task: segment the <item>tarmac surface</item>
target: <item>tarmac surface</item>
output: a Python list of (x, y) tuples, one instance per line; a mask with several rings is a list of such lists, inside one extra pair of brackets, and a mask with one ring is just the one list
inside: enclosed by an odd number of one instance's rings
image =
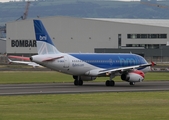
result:
[(72, 83), (52, 83), (34, 84), (6, 84), (0, 85), (0, 95), (28, 95), (47, 94), (68, 94), (85, 93), (89, 93), (108, 92), (136, 92), (159, 91), (169, 91), (169, 81), (156, 81), (152, 82), (145, 82), (137, 83), (134, 85), (132, 86), (128, 84), (130, 83), (124, 82), (116, 82), (116, 85), (113, 87), (107, 87), (104, 82), (84, 82), (84, 85), (82, 86), (74, 86), (74, 84)]

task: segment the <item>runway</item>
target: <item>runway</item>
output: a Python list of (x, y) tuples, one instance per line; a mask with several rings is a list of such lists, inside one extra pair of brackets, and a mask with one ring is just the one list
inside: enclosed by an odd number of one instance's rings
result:
[(72, 83), (51, 83), (45, 84), (47, 83), (41, 84), (10, 84), (0, 85), (0, 95), (24, 95), (43, 94), (70, 94), (75, 93), (73, 94), (80, 93), (89, 93), (108, 92), (127, 92), (132, 91), (130, 92), (148, 91), (168, 91), (169, 89), (169, 81), (156, 81), (152, 82), (145, 82), (137, 83), (133, 86), (130, 86), (129, 83), (125, 82), (116, 82), (116, 85), (113, 87), (107, 87), (104, 82), (84, 82), (84, 85), (82, 86), (74, 86), (74, 84)]

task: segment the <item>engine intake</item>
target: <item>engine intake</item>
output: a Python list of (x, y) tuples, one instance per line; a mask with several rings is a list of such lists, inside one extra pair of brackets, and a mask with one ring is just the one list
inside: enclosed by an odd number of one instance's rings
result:
[(130, 82), (140, 82), (144, 80), (144, 76), (145, 76), (143, 72), (139, 70), (134, 70), (136, 71), (130, 71), (132, 72), (122, 74), (121, 77), (122, 80)]

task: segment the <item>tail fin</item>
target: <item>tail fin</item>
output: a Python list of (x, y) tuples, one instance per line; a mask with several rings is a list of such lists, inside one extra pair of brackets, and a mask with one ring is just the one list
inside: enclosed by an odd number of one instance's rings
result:
[(39, 20), (33, 20), (35, 32), (37, 46), (38, 52), (38, 54), (55, 54), (60, 53), (57, 49), (53, 43), (46, 30), (44, 26), (43, 27), (43, 23)]

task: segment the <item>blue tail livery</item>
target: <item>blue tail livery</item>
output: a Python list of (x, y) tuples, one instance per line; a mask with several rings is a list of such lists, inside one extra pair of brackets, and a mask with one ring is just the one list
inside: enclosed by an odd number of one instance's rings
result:
[(41, 21), (37, 20), (32, 21), (34, 22), (34, 27), (36, 39), (37, 42), (38, 54), (55, 54), (59, 53), (59, 52), (54, 45), (51, 39), (43, 25)]

